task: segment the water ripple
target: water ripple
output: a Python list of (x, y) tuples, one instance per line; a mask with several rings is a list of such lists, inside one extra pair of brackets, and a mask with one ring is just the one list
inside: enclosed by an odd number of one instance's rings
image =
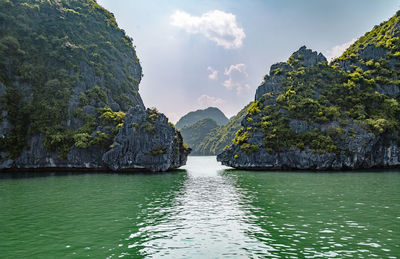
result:
[(0, 179), (0, 248), (0, 258), (54, 257), (137, 258), (290, 258), (341, 258), (345, 257), (368, 258), (396, 258), (400, 253), (400, 174), (391, 172), (367, 173), (340, 173), (326, 174), (282, 172), (250, 172), (227, 169), (216, 162), (214, 157), (190, 157), (187, 166), (182, 170), (173, 173), (120, 175), (90, 174), (22, 179)]

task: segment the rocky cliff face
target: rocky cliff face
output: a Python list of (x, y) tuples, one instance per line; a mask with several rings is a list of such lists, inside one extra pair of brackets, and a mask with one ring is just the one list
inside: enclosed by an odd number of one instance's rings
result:
[[(261, 133), (255, 134), (247, 141), (251, 145), (257, 145), (259, 148), (255, 151), (247, 152), (238, 145), (233, 145), (222, 153), (217, 158), (222, 164), (236, 168), (255, 170), (277, 169), (324, 170), (355, 169), (368, 168), (388, 168), (400, 166), (400, 149), (395, 136), (377, 137), (372, 133), (368, 132), (355, 123), (344, 127), (334, 123), (329, 124), (319, 125), (321, 132), (327, 132), (333, 129), (342, 131), (338, 145), (340, 152), (336, 153), (325, 152), (321, 153), (307, 146), (304, 148), (300, 148), (294, 145), (283, 152), (272, 152), (263, 146), (263, 139), (264, 135)], [(304, 128), (305, 122), (293, 122), (291, 128), (295, 132), (303, 132), (309, 130)]]
[(321, 62), (327, 61), (325, 57), (320, 53), (314, 52), (311, 50), (306, 48), (306, 46), (303, 46), (291, 56), (291, 59), (296, 60), (300, 63), (296, 64), (288, 64), (287, 62), (283, 62), (277, 63), (272, 65), (270, 69), (271, 76), (269, 78), (267, 75), (264, 81), (257, 89), (255, 99), (257, 100), (261, 98), (265, 93), (281, 93), (283, 89), (282, 88), (282, 83), (285, 78), (285, 71), (295, 70), (302, 66), (305, 67), (312, 67), (316, 65)]
[(145, 111), (140, 106), (136, 106), (128, 111), (125, 121), (114, 140), (112, 148), (103, 155), (102, 159), (109, 169), (115, 170), (148, 169), (155, 171), (165, 171), (170, 169), (177, 168), (186, 163), (187, 157), (191, 150), (184, 146), (181, 134), (170, 124), (168, 124), (168, 119), (162, 114), (157, 113), (155, 110), (148, 109)]
[(156, 171), (165, 171), (179, 167), (185, 164), (190, 150), (183, 142), (181, 134), (170, 124), (165, 116), (151, 109), (145, 109), (139, 105), (127, 111), (125, 120), (114, 139), (110, 147), (105, 148), (101, 145), (95, 145), (83, 148), (72, 146), (65, 159), (60, 157), (56, 152), (48, 152), (43, 143), (45, 137), (42, 135), (31, 137), (28, 144), (30, 148), (24, 149), (21, 155), (15, 159), (8, 158), (5, 152), (1, 152), (2, 159), (0, 165), (1, 169), (42, 169), (46, 168), (79, 169), (95, 169), (119, 171), (145, 170)]
[(290, 57), (288, 61), (273, 65), (263, 84), (257, 90), (256, 99), (250, 106), (247, 114), (241, 123), (242, 127), (237, 133), (233, 144), (216, 158), (223, 164), (237, 168), (254, 169), (315, 169), (319, 170), (400, 167), (399, 133), (400, 129), (399, 81), (400, 49), (399, 13), (388, 21), (376, 27), (357, 41), (339, 58), (329, 64), (322, 55), (302, 47)]
[(0, 95), (0, 169), (47, 168), (107, 169), (116, 170), (145, 169), (153, 171), (165, 171), (185, 164), (189, 149), (185, 148), (180, 134), (168, 122), (167, 118), (155, 110), (146, 110), (138, 92), (142, 74), (142, 70), (131, 40), (117, 25), (113, 15), (101, 7), (93, 0), (71, 0), (53, 1), (17, 0), (0, 3)]

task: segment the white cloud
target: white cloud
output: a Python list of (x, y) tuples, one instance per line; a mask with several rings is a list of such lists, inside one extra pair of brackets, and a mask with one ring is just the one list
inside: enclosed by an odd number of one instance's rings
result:
[(227, 13), (217, 10), (210, 11), (205, 13), (200, 16), (193, 16), (185, 12), (177, 10), (171, 17), (171, 25), (175, 26), (184, 30), (189, 33), (196, 34), (202, 34), (210, 40), (216, 43), (217, 45), (222, 46), (227, 49), (233, 49), (240, 48), (243, 44), (243, 40), (246, 36), (243, 29), (238, 26), (236, 20), (236, 16), (231, 13)]
[(236, 90), (236, 94), (239, 96), (243, 95), (250, 89), (250, 85), (246, 83), (248, 75), (246, 71), (246, 67), (245, 64), (240, 63), (242, 64), (231, 65), (229, 68), (225, 68), (225, 70), (224, 75), (228, 77), (222, 84), (226, 89), (231, 90)]
[(208, 75), (209, 79), (216, 80), (218, 79), (218, 71), (213, 69), (212, 67), (208, 66), (207, 70), (211, 73)]
[(327, 60), (330, 61), (342, 55), (347, 48), (355, 42), (358, 39), (354, 38), (353, 39), (349, 41), (339, 45), (337, 45), (333, 47), (329, 50), (327, 52)]
[(233, 72), (237, 71), (241, 73), (244, 73), (247, 77), (247, 74), (245, 70), (246, 68), (245, 64), (241, 64), (243, 63), (240, 64), (232, 65), (228, 68), (225, 68), (225, 70), (224, 74), (228, 76), (230, 76)]
[(212, 96), (211, 96), (204, 94), (197, 99), (198, 104), (203, 108), (219, 106), (226, 104), (226, 100)]
[(237, 95), (240, 96), (241, 96), (247, 93), (248, 91), (249, 89), (250, 91), (250, 86), (249, 84), (245, 84), (245, 85), (238, 86), (236, 90), (237, 90)]
[(232, 90), (236, 83), (234, 82), (233, 81), (230, 77), (229, 79), (224, 81), (223, 84), (224, 87), (229, 90)]

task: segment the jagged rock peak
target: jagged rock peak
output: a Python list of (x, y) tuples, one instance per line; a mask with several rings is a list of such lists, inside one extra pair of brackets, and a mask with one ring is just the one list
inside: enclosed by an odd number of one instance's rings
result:
[(285, 73), (295, 70), (299, 69), (301, 67), (312, 67), (316, 65), (321, 62), (327, 62), (327, 60), (322, 54), (307, 48), (306, 46), (302, 46), (295, 52), (290, 56), (287, 62), (279, 62), (271, 65), (269, 75), (264, 76), (264, 82), (258, 87), (256, 92), (255, 99), (256, 100), (260, 99), (264, 94), (269, 93), (279, 93), (282, 91), (281, 87), (283, 78), (285, 78)]
[(184, 147), (182, 136), (172, 125), (168, 123), (168, 118), (164, 115), (152, 109), (144, 110), (140, 105), (129, 109), (125, 122), (115, 138), (111, 149), (103, 155), (102, 159), (105, 165), (112, 170), (116, 171), (138, 169), (148, 169), (152, 171), (164, 171), (180, 167), (186, 163), (187, 157), (191, 150)]
[(400, 16), (399, 11), (395, 16), (377, 26), (356, 41), (338, 58), (329, 64), (322, 55), (312, 51), (303, 46), (284, 63), (279, 63), (271, 67), (270, 75), (266, 76), (263, 84), (257, 89), (256, 100), (251, 104), (231, 146), (226, 148), (217, 158), (222, 164), (237, 168), (248, 169), (315, 169), (319, 170), (336, 169), (385, 168), (400, 168), (399, 124), (400, 108), (398, 98), (400, 91), (399, 71), (400, 61)]
[(300, 60), (301, 63), (305, 66), (314, 66), (320, 62), (322, 62), (327, 61), (327, 60), (323, 54), (312, 50), (307, 48), (306, 46), (301, 46), (300, 49), (292, 54), (291, 59), (292, 57), (295, 59)]

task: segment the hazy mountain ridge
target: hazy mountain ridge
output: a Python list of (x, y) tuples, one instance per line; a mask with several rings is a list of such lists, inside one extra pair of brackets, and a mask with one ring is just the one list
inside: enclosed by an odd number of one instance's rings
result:
[(224, 125), (229, 121), (228, 119), (222, 111), (215, 107), (209, 107), (205, 109), (201, 109), (187, 113), (186, 115), (182, 116), (176, 124), (176, 128), (180, 129), (186, 126), (192, 125), (193, 124), (203, 119), (209, 118), (214, 120), (219, 126), (223, 126)]
[(231, 145), (236, 133), (241, 126), (241, 122), (247, 113), (247, 108), (248, 110), (249, 105), (247, 105), (236, 115), (231, 118), (227, 124), (212, 131), (202, 140), (196, 148), (196, 152), (200, 155), (217, 155), (222, 152), (225, 147)]
[(204, 144), (202, 144), (205, 140), (208, 135), (213, 135), (229, 121), (222, 111), (217, 108), (213, 107), (206, 108), (190, 112), (185, 115), (177, 122), (176, 127), (181, 130), (183, 138), (192, 150), (191, 155), (214, 155), (209, 150), (204, 148)]
[(191, 125), (183, 127), (180, 131), (182, 135), (185, 142), (192, 150), (191, 154), (194, 155), (205, 155), (201, 153), (199, 151), (200, 144), (204, 139), (206, 136), (219, 129), (218, 125), (213, 119), (209, 118), (205, 118)]

